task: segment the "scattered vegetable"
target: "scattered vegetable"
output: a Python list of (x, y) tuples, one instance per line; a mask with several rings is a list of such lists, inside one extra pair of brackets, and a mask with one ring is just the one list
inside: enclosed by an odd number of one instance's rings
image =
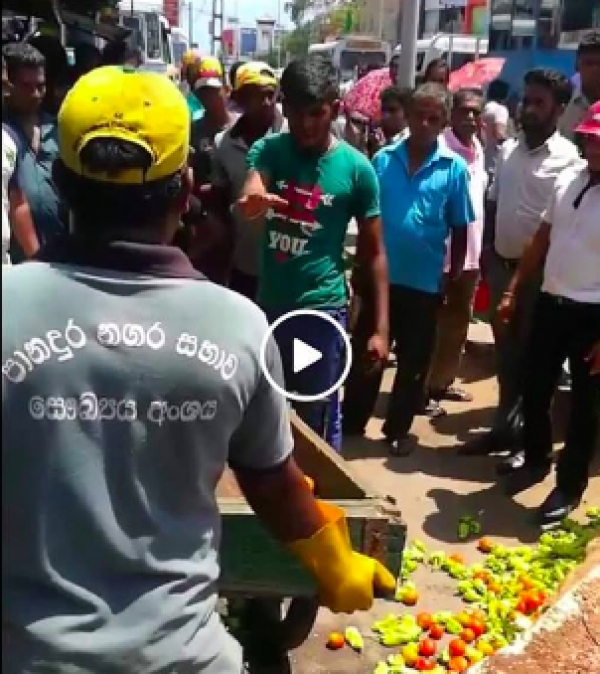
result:
[(327, 648), (331, 650), (338, 650), (342, 648), (345, 644), (345, 639), (343, 634), (336, 632), (334, 632), (329, 634), (327, 641)]
[(435, 654), (437, 650), (437, 646), (434, 640), (427, 638), (421, 641), (419, 645), (419, 655), (427, 657), (431, 657)]
[(345, 631), (344, 636), (346, 643), (355, 651), (359, 653), (364, 650), (364, 640), (358, 629), (354, 627), (348, 627)]

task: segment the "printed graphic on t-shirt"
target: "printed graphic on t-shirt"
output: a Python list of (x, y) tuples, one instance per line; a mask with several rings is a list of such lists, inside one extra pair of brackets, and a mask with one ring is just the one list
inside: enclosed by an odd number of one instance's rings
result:
[[(2, 365), (2, 375), (9, 384), (20, 385), (47, 362), (63, 363), (85, 355), (86, 346), (94, 342), (108, 349), (143, 349), (151, 353), (166, 350), (176, 357), (187, 359), (191, 365), (194, 361), (203, 369), (213, 370), (224, 383), (231, 380), (238, 371), (239, 357), (210, 340), (185, 331), (169, 337), (159, 321), (149, 325), (105, 321), (96, 326), (95, 334), (86, 333), (73, 318), (61, 329), (53, 329), (25, 341)], [(32, 420), (63, 422), (75, 421), (84, 422), (106, 421), (131, 422), (140, 420), (153, 425), (161, 426), (166, 423), (212, 422), (218, 414), (218, 401), (214, 399), (199, 400), (155, 399), (142, 405), (134, 398), (115, 399), (103, 396), (101, 391), (86, 391), (64, 397), (58, 394), (47, 397), (35, 395), (28, 400), (28, 413)]]
[(334, 195), (324, 194), (322, 189), (319, 185), (298, 183), (291, 181), (279, 180), (277, 184), (280, 194), (288, 203), (288, 208), (277, 211), (271, 209), (267, 214), (267, 218), (275, 228), (268, 231), (268, 248), (275, 251), (275, 261), (284, 262), (291, 257), (299, 257), (307, 254), (309, 241), (315, 232), (322, 229), (323, 225), (317, 220), (317, 210), (320, 206), (329, 207), (333, 206)]

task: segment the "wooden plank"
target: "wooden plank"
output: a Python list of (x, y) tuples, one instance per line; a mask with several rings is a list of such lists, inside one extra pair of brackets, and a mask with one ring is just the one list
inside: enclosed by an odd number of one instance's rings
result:
[[(362, 499), (375, 495), (352, 470), (344, 460), (323, 440), (315, 433), (292, 410), (290, 418), (294, 440), (294, 456), (302, 471), (315, 480), (315, 490), (318, 495), (327, 499), (337, 498), (356, 499)], [(228, 468), (224, 473), (217, 487), (217, 497), (237, 497), (241, 496), (238, 484), (232, 472)]]
[[(244, 594), (250, 596), (314, 596), (315, 590), (312, 579), (294, 558), (277, 542), (270, 537), (243, 499), (221, 499), (219, 503), (223, 518), (223, 531), (221, 549), (222, 574), (220, 584), (221, 592), (225, 594)], [(400, 519), (393, 517), (376, 500), (366, 499), (362, 501), (332, 501), (346, 511), (351, 538), (355, 549), (369, 551), (389, 567), (396, 576), (399, 572), (402, 552), (405, 543), (406, 527)]]
[[(292, 412), (291, 422), (294, 439), (294, 456), (301, 469), (315, 480), (316, 495), (337, 505), (346, 511), (349, 529), (354, 548), (378, 559), (398, 576), (407, 529), (393, 499), (381, 499), (364, 483), (335, 451)], [(240, 594), (253, 597), (284, 596), (315, 596), (314, 582), (295, 559), (277, 542), (271, 538), (241, 495), (234, 475), (227, 470), (218, 486), (217, 493), (223, 524), (221, 548), (221, 592), (225, 594)]]
[(374, 496), (373, 492), (340, 456), (320, 437), (299, 418), (296, 413), (291, 412), (291, 422), (294, 439), (294, 456), (300, 468), (309, 476), (315, 480), (315, 491), (321, 497), (327, 499), (343, 498), (348, 499), (359, 499)]

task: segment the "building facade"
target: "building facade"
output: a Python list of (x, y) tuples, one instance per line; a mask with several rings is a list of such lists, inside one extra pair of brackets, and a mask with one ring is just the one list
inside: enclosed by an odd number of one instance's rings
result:
[(463, 32), (468, 1), (466, 0), (424, 0), (422, 7), (421, 30), (423, 37), (430, 37), (440, 32), (457, 34)]
[(490, 48), (515, 50), (536, 48), (543, 49), (567, 48), (576, 46), (582, 34), (593, 27), (600, 27), (600, 0), (491, 0), (490, 13)]
[(394, 47), (400, 42), (401, 12), (402, 0), (360, 0), (358, 5), (359, 27), (358, 32), (362, 34), (380, 38), (388, 42)]

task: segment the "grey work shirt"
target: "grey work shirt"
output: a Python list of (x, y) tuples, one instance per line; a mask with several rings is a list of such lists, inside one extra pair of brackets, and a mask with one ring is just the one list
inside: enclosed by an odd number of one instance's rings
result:
[[(52, 255), (53, 263), (33, 262), (3, 272), (2, 295), (2, 513), (3, 673), (22, 674), (241, 674), (242, 652), (215, 614), (221, 529), (214, 489), (226, 464), (242, 469), (267, 470), (285, 461), (292, 447), (285, 400), (268, 384), (260, 366), (259, 349), (268, 324), (260, 309), (241, 296), (199, 277), (182, 253), (174, 248), (116, 243), (94, 252), (73, 245)], [(281, 381), (280, 356), (270, 340), (266, 360), (276, 379)]]
[[(218, 136), (212, 162), (212, 184), (228, 191), (233, 204), (240, 196), (247, 174), (247, 166), (246, 159), (249, 148), (239, 132), (237, 124)], [(250, 223), (244, 221), (234, 208), (233, 218), (235, 223), (233, 265), (237, 270), (252, 276), (258, 276), (260, 264), (260, 244), (261, 236)], [(287, 123), (277, 107), (275, 122), (269, 133), (287, 132)]]

